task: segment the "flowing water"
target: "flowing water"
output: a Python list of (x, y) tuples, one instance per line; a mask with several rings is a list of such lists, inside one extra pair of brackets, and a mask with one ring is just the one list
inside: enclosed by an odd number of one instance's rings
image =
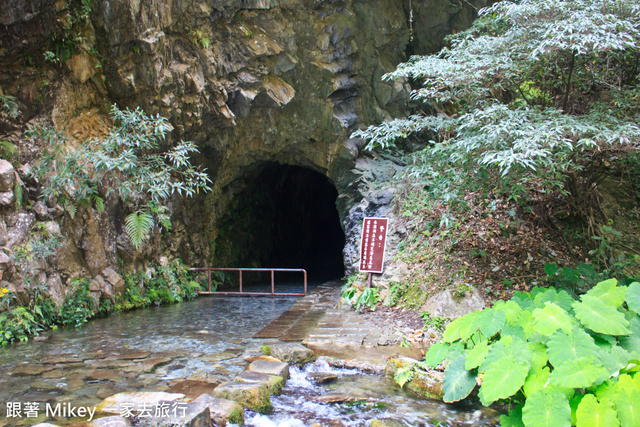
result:
[[(260, 354), (262, 344), (269, 344), (274, 340), (252, 339), (253, 335), (289, 308), (296, 299), (291, 297), (228, 297), (214, 296), (174, 305), (134, 311), (91, 321), (79, 329), (65, 329), (49, 332), (47, 340), (22, 343), (0, 350), (0, 426), (33, 425), (43, 421), (62, 422), (64, 418), (46, 413), (46, 408), (60, 403), (78, 407), (95, 405), (108, 396), (123, 391), (169, 391), (185, 379), (211, 382), (230, 381), (247, 366), (246, 358)], [(268, 417), (247, 412), (248, 425), (261, 426), (368, 425), (371, 419), (389, 417), (403, 420), (407, 425), (488, 425), (492, 418), (485, 413), (472, 408), (454, 409), (442, 403), (413, 399), (384, 378), (346, 370), (333, 370), (338, 379), (334, 383), (322, 386), (310, 382), (306, 377), (309, 371), (329, 371), (328, 366), (318, 362), (307, 367), (307, 372), (292, 368), (292, 377), (281, 396), (274, 397), (274, 413)], [(315, 400), (320, 396), (333, 393), (360, 396), (364, 399), (347, 403), (320, 403)]]

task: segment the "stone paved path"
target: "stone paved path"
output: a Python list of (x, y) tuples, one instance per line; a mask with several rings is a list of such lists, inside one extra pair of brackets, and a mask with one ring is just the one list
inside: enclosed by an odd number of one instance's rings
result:
[(382, 364), (389, 356), (401, 354), (405, 356), (420, 357), (420, 348), (404, 348), (399, 345), (403, 338), (401, 333), (396, 330), (382, 329), (372, 321), (357, 313), (349, 307), (339, 307), (341, 281), (332, 281), (324, 284), (315, 289), (308, 295), (297, 300), (292, 307), (256, 334), (253, 338), (276, 338), (282, 341), (300, 341), (318, 354), (344, 359), (356, 359)]
[(323, 284), (314, 289), (306, 296), (297, 300), (292, 307), (256, 334), (253, 338), (277, 338), (281, 341), (300, 341), (304, 340), (325, 314), (327, 310), (335, 306), (340, 297), (340, 290), (342, 283), (339, 281), (332, 281)]

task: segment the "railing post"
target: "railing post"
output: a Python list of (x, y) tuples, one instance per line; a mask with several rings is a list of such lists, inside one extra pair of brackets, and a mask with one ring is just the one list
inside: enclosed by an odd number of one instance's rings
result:
[(275, 271), (273, 270), (271, 270), (271, 294), (274, 294), (275, 292), (275, 288), (274, 279)]
[(303, 269), (304, 283), (304, 295), (308, 294), (307, 293), (307, 274), (306, 270)]
[(243, 292), (242, 287), (243, 287), (242, 278), (242, 269), (239, 269), (239, 292), (241, 293)]
[(212, 292), (211, 287), (211, 269), (208, 269), (208, 286), (209, 292)]

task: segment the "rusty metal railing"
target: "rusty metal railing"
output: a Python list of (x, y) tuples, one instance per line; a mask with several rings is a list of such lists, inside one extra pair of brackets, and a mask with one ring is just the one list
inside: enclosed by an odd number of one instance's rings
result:
[[(200, 291), (199, 294), (240, 295), (251, 295), (266, 296), (270, 295), (277, 296), (303, 296), (307, 294), (307, 274), (306, 270), (302, 269), (274, 268), (191, 268), (190, 271), (207, 271), (208, 275), (208, 292), (204, 292)], [(304, 288), (304, 293), (289, 293), (275, 292), (275, 272), (303, 272)], [(239, 292), (217, 291), (212, 291), (211, 272), (214, 271), (239, 271)], [(271, 292), (247, 292), (243, 291), (243, 272), (271, 272)]]

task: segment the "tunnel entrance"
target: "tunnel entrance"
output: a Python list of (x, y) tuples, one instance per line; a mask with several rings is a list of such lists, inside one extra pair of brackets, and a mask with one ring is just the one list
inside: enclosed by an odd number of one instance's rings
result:
[(342, 252), (345, 241), (336, 207), (337, 191), (327, 177), (310, 169), (297, 166), (269, 163), (247, 178), (245, 188), (236, 195), (221, 224), (219, 237), (216, 242), (216, 264), (226, 263), (225, 266), (242, 267), (305, 268), (311, 281), (323, 281), (343, 277), (344, 269)]

